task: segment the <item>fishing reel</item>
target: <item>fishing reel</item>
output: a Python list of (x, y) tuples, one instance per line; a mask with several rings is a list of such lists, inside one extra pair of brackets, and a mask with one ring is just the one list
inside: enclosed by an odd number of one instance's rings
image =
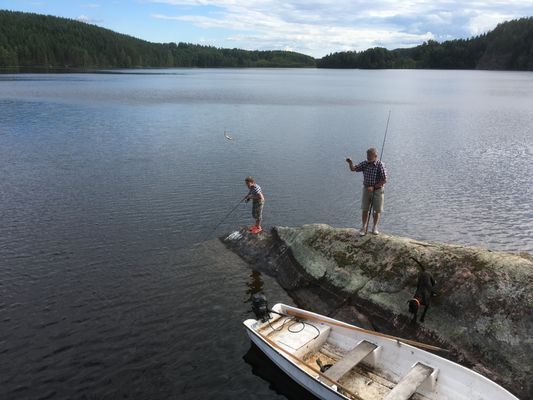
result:
[(252, 302), (252, 310), (256, 317), (256, 319), (262, 322), (267, 322), (270, 318), (270, 313), (268, 308), (268, 304), (266, 296), (262, 293), (257, 293), (252, 296), (251, 300)]

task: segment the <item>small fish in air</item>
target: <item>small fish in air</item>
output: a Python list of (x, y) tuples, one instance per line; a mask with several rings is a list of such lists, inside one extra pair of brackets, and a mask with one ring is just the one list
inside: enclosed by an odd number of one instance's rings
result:
[(224, 132), (224, 137), (229, 140), (233, 140), (234, 139), (230, 136), (229, 136), (227, 131), (225, 129)]
[(241, 239), (243, 235), (238, 231), (234, 231), (225, 239), (228, 240), (237, 240)]

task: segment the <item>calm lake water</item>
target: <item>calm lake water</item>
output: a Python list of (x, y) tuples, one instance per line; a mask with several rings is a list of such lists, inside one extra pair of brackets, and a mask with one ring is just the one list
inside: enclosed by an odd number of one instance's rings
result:
[[(170, 399), (242, 399), (302, 398), (250, 344), (240, 323), (250, 316), (249, 295), (262, 287), (271, 301), (292, 302), (273, 280), (257, 273), (221, 246), (216, 237), (251, 222), (250, 205), (242, 204), (216, 231), (212, 230), (246, 192), (244, 176), (254, 175), (267, 196), (264, 226), (315, 223), (359, 227), (361, 175), (348, 172), (345, 157), (363, 160), (367, 147), (381, 148), (389, 109), (391, 116), (383, 158), (389, 172), (382, 231), (418, 239), (476, 245), (496, 250), (533, 252), (533, 74), (515, 72), (439, 71), (217, 70), (186, 70), (182, 69), (98, 74), (0, 75), (0, 399)], [(224, 139), (225, 129), (234, 140)]]

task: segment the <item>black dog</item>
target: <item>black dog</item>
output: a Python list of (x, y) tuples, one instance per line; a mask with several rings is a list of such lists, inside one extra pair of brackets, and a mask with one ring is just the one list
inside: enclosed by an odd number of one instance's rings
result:
[(412, 323), (416, 323), (417, 315), (419, 309), (421, 305), (426, 306), (425, 307), (420, 319), (420, 322), (424, 322), (425, 316), (430, 304), (432, 293), (433, 295), (433, 289), (436, 283), (430, 273), (426, 271), (422, 264), (419, 261), (412, 257), (409, 257), (412, 259), (418, 264), (421, 269), (418, 275), (418, 279), (416, 291), (412, 299), (408, 301), (409, 307), (409, 312), (413, 314)]

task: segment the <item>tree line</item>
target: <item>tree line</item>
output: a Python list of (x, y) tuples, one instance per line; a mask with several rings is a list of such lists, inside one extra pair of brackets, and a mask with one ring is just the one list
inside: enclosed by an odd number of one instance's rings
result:
[(300, 53), (285, 51), (249, 51), (237, 49), (223, 49), (186, 43), (152, 43), (106, 29), (74, 20), (37, 14), (7, 11), (0, 11), (0, 67), (110, 68), (115, 67), (129, 68), (140, 67), (315, 67), (315, 58)]
[(353, 51), (332, 53), (316, 61), (318, 68), (351, 68), (374, 69), (397, 68), (450, 69), (479, 69), (502, 70), (533, 70), (533, 17), (528, 17), (499, 24), (495, 29), (485, 34), (469, 39), (462, 39), (446, 41), (441, 43), (431, 40), (413, 48), (390, 50), (378, 47), (359, 52)]
[(355, 51), (337, 52), (318, 59), (300, 53), (285, 51), (249, 51), (238, 49), (226, 49), (187, 43), (152, 43), (106, 29), (74, 20), (44, 15), (0, 10), (0, 67), (29, 68), (75, 68), (90, 69), (94, 68), (177, 67), (303, 67), (381, 69), (390, 68), (461, 69), (533, 70), (533, 16), (501, 23), (491, 32), (469, 39), (461, 39), (439, 42), (431, 40), (413, 48), (389, 50), (378, 47), (359, 52)]

